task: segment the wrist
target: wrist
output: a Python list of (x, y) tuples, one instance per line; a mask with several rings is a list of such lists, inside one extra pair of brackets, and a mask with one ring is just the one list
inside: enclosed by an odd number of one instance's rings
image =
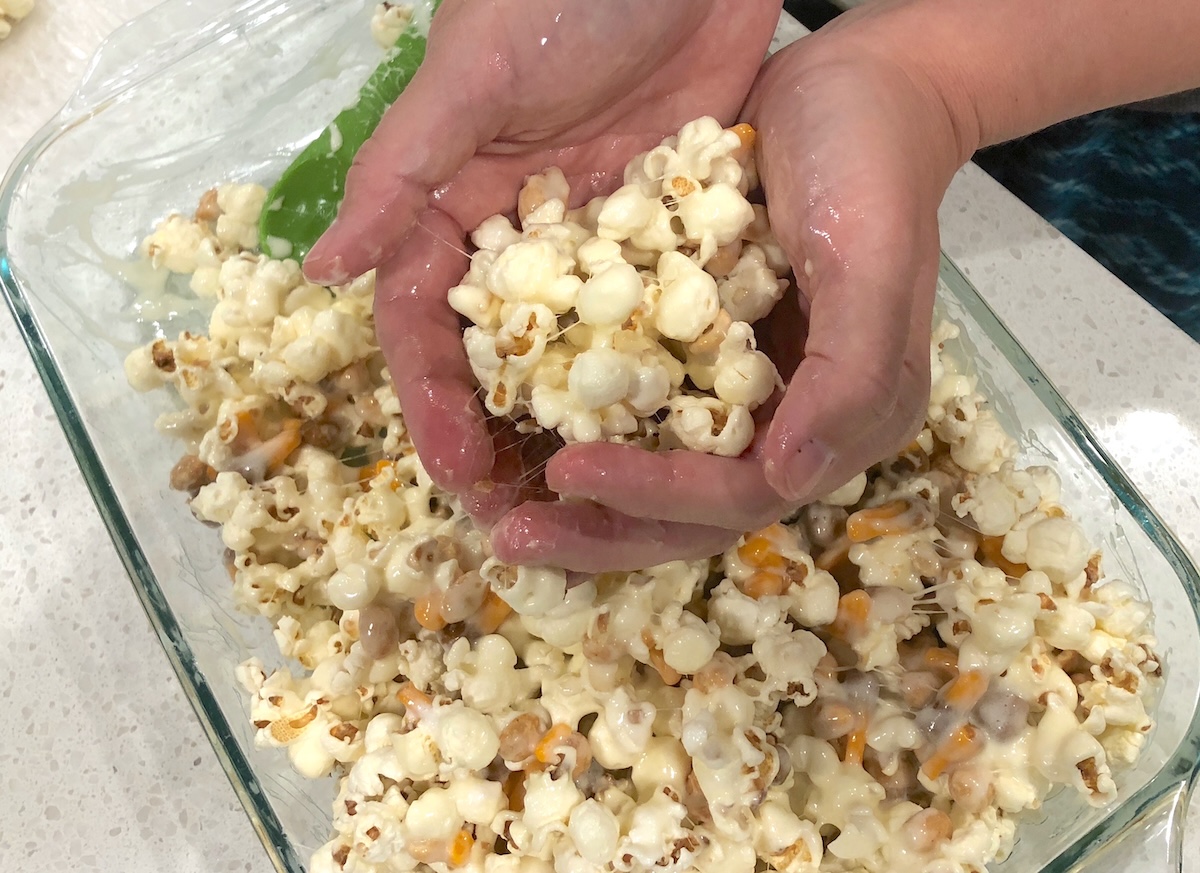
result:
[[(940, 114), (948, 126), (952, 139), (952, 161), (955, 171), (968, 161), (979, 148), (989, 144), (988, 106), (992, 96), (981, 92), (973, 77), (988, 81), (988, 76), (968, 77), (958, 61), (958, 51), (945, 49), (955, 38), (935, 9), (931, 11), (924, 0), (886, 0), (853, 8), (813, 36), (811, 46), (823, 52), (881, 65), (911, 84), (929, 104), (932, 112)], [(943, 46), (941, 50), (931, 49), (930, 44)]]
[(1022, 136), (1065, 119), (1096, 110), (1200, 86), (1200, 57), (1191, 42), (1200, 25), (1200, 4), (1163, 0), (966, 0), (880, 0), (849, 12), (825, 30), (859, 50), (888, 57), (917, 81), (922, 81), (944, 104), (967, 160), (975, 149)]

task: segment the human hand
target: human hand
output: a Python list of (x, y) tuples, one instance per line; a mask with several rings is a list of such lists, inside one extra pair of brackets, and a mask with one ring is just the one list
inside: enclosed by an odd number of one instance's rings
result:
[(305, 259), (309, 278), (332, 285), (377, 267), (376, 328), (414, 444), (435, 483), (459, 494), (488, 481), (464, 497), (479, 519), (490, 521), (521, 495), (504, 473), (519, 472), (520, 453), (511, 445), (496, 453), (463, 349), (459, 320), (446, 301), (446, 293), (465, 273), (464, 232), (491, 214), (513, 212), (524, 176), (558, 165), (572, 184), (572, 206), (619, 186), (624, 163), (695, 117), (708, 114), (730, 122), (742, 104), (769, 45), (779, 13), (779, 0), (610, 0), (602, 4), (548, 0), (445, 0), (433, 22), (426, 58), (417, 75), (355, 158), (338, 219)]
[[(547, 485), (563, 497), (590, 501), (584, 504), (525, 504), (506, 516), (492, 533), (497, 555), (506, 560), (593, 568), (626, 566), (719, 551), (742, 532), (764, 526), (798, 505), (824, 495), (909, 442), (923, 422), (929, 387), (929, 340), (939, 252), (937, 209), (953, 174), (973, 151), (928, 78), (891, 51), (885, 20), (868, 13), (855, 15), (782, 51), (763, 68), (743, 115), (758, 131), (757, 158), (773, 227), (796, 269), (799, 293), (785, 299), (760, 327), (760, 341), (790, 385), (775, 409), (764, 410), (754, 445), (743, 458), (727, 459), (685, 452), (650, 453), (630, 446), (595, 444), (566, 447), (547, 463)], [(681, 541), (677, 524), (692, 525)], [(657, 529), (659, 543), (645, 541)]]

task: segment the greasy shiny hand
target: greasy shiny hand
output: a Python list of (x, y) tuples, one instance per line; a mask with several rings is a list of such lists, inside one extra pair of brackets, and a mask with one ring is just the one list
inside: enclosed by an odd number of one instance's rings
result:
[[(494, 446), (462, 345), (459, 319), (446, 303), (446, 293), (465, 273), (464, 234), (492, 213), (512, 213), (525, 176), (558, 165), (571, 183), (573, 206), (620, 186), (624, 163), (696, 117), (710, 115), (730, 124), (742, 105), (764, 58), (779, 15), (779, 0), (605, 0), (445, 0), (435, 17), (423, 66), (355, 159), (338, 219), (307, 257), (304, 270), (312, 280), (332, 285), (377, 267), (376, 327), (415, 447), (436, 483), (463, 495), (477, 519), (489, 524), (524, 494), (511, 481), (524, 475), (520, 450), (502, 432)], [(646, 525), (594, 507), (575, 506), (563, 511), (640, 567), (663, 545), (655, 527), (650, 551), (627, 548)], [(666, 544), (699, 554), (711, 550), (691, 529), (672, 529)], [(592, 525), (595, 514), (617, 526)], [(601, 553), (591, 564), (601, 566), (612, 562)]]
[(595, 508), (529, 502), (504, 518), (492, 536), (500, 557), (594, 569), (715, 552), (734, 541), (740, 532), (763, 526), (804, 502), (817, 499), (911, 441), (923, 421), (929, 388), (929, 338), (939, 254), (937, 209), (953, 174), (971, 154), (939, 96), (915, 66), (908, 66), (889, 49), (885, 17), (858, 13), (780, 52), (762, 70), (742, 117), (758, 129), (757, 157), (773, 227), (796, 269), (799, 293), (785, 299), (758, 329), (760, 342), (790, 384), (774, 410), (760, 410), (756, 442), (743, 458), (726, 459), (685, 452), (650, 453), (628, 446), (594, 444), (567, 447), (548, 461), (547, 482), (558, 494), (605, 506), (610, 514), (599, 527)]

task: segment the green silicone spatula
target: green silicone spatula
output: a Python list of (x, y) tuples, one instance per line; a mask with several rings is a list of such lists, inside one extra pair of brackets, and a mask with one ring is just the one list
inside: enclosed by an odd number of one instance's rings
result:
[[(344, 193), (345, 179), (356, 154), (378, 125), (384, 113), (408, 85), (423, 60), (426, 48), (426, 36), (411, 23), (362, 88), (355, 103), (341, 112), (315, 140), (309, 144), (283, 173), (269, 193), (259, 224), (259, 236), (261, 249), (272, 258), (290, 258), (301, 261), (335, 218)], [(435, 12), (439, 0), (431, 4)]]

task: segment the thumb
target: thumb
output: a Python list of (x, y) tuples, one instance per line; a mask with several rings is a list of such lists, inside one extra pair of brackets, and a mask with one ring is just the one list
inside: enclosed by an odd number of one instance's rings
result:
[(785, 208), (776, 229), (793, 263), (810, 265), (812, 271), (807, 290), (811, 303), (804, 355), (772, 420), (762, 447), (764, 474), (771, 487), (788, 501), (805, 502), (820, 497), (906, 444), (920, 427), (928, 398), (929, 332), (938, 261), (936, 215), (923, 216), (915, 204), (893, 195), (856, 214), (846, 209), (825, 235), (801, 230), (820, 225), (809, 216), (797, 223)]
[(762, 454), (765, 476), (772, 488), (788, 501), (807, 502), (821, 497), (911, 441), (923, 423), (929, 388), (929, 335), (937, 266), (937, 241), (928, 247), (929, 257), (884, 258), (877, 269), (838, 269), (813, 299), (805, 354), (767, 431)]
[[(346, 178), (345, 195), (336, 220), (312, 248), (303, 266), (309, 280), (327, 285), (342, 284), (392, 259), (409, 233), (418, 214), (426, 208), (430, 192), (452, 178), (482, 145), (492, 140), (503, 124), (507, 75), (491, 61), (487, 43), (461, 24), (467, 13), (445, 9), (437, 17), (456, 12), (440, 29), (436, 18), (426, 57), (407, 88), (387, 111), (372, 136), (358, 152)], [(476, 46), (465, 53), (462, 45)]]

